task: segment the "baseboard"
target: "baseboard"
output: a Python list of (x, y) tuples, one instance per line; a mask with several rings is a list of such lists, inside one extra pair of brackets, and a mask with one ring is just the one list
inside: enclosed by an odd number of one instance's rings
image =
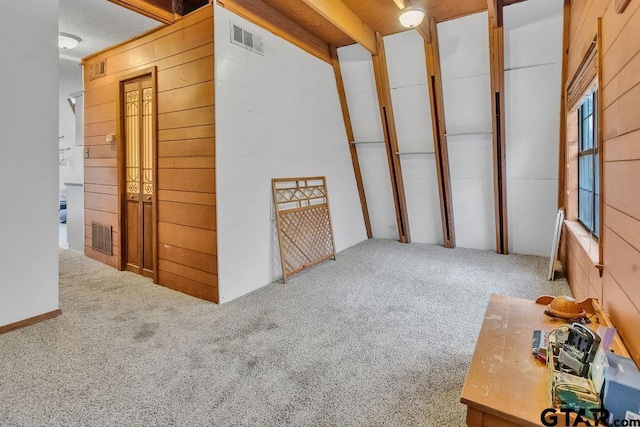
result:
[(58, 309), (53, 311), (49, 312), (36, 316), (16, 322), (6, 325), (0, 327), (0, 334), (1, 334), (21, 328), (25, 327), (56, 317), (62, 314), (62, 310)]

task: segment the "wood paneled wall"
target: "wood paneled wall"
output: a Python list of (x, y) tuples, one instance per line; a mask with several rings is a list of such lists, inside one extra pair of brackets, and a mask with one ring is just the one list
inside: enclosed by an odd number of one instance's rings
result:
[[(157, 158), (158, 181), (156, 186), (158, 210), (158, 282), (162, 285), (209, 301), (218, 302), (215, 174), (213, 5), (208, 5), (178, 20), (174, 24), (156, 30), (87, 58), (83, 62), (85, 66), (106, 59), (106, 76), (89, 81), (89, 73), (85, 70), (85, 150), (89, 151), (85, 163), (85, 195), (86, 255), (117, 268), (123, 268), (120, 245), (120, 221), (121, 215), (118, 191), (117, 144), (106, 142), (106, 134), (117, 133), (119, 90), (119, 82), (143, 70), (157, 67)], [(114, 246), (113, 257), (92, 250), (91, 221), (112, 225)]]
[[(600, 297), (636, 362), (640, 365), (640, 336), (637, 332), (637, 326), (640, 322), (640, 112), (637, 106), (640, 102), (640, 2), (631, 2), (622, 15), (615, 11), (615, 0), (574, 0), (571, 4), (570, 33), (568, 63), (568, 80), (572, 78), (597, 33), (597, 19), (602, 17), (602, 77), (598, 84), (601, 93), (603, 137), (600, 154), (604, 156), (603, 204), (603, 272), (602, 279), (593, 275), (594, 267), (593, 254), (589, 255), (579, 241), (580, 237), (565, 227), (565, 265), (568, 269), (568, 277), (574, 293), (579, 297), (590, 296)], [(601, 295), (598, 295), (598, 285), (601, 280)], [(567, 191), (576, 191), (569, 183)]]

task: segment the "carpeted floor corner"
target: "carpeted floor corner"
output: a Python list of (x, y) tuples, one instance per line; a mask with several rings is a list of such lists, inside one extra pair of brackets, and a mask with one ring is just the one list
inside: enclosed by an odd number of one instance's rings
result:
[(458, 249), (373, 239), (339, 253), (336, 261), (329, 261), (291, 279), (286, 285), (274, 283), (220, 307), (155, 285), (149, 280), (128, 272), (120, 272), (68, 250), (60, 251), (60, 302), (64, 314), (58, 318), (0, 336), (0, 426), (78, 425), (219, 426), (464, 426), (465, 407), (458, 400), (490, 293), (498, 293), (531, 299), (541, 294), (569, 294), (566, 280), (546, 281), (547, 258)]

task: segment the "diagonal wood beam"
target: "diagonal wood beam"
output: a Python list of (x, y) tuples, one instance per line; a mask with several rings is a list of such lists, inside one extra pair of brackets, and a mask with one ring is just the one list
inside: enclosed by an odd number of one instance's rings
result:
[(447, 144), (442, 85), (437, 30), (435, 19), (431, 18), (428, 20), (431, 34), (430, 43), (425, 42), (425, 53), (432, 123), (437, 178), (440, 198), (440, 203), (443, 237), (443, 247), (448, 248), (455, 248), (455, 235), (448, 155), (448, 148)]
[[(421, 35), (426, 43), (431, 43), (431, 35), (429, 23), (429, 16), (425, 16), (425, 18), (422, 23), (415, 28), (417, 32)], [(408, 7), (417, 5), (414, 0), (393, 0), (400, 10), (402, 10)], [(427, 9), (425, 6), (424, 8), (426, 11)]]
[(370, 28), (366, 23), (340, 0), (302, 0), (309, 6), (343, 32), (366, 49), (373, 55), (378, 55), (375, 31)]
[(492, 119), (494, 171), (494, 194), (496, 237), (496, 252), (500, 254), (508, 254), (507, 188), (506, 159), (505, 147), (506, 147), (504, 84), (504, 30), (502, 25), (503, 19), (503, 0), (488, 0), (490, 68), (491, 86)]
[(337, 88), (347, 136), (351, 159), (358, 191), (366, 232), (369, 239), (373, 238), (371, 224), (368, 209), (358, 156), (356, 147), (353, 143), (355, 139), (352, 127), (342, 75), (339, 62), (337, 50), (335, 46), (331, 46), (331, 54), (332, 64), (336, 81)]
[(411, 242), (403, 179), (400, 158), (392, 104), (385, 50), (382, 36), (378, 32), (376, 34), (378, 49), (378, 55), (372, 55), (377, 93), (385, 144), (388, 160), (391, 184), (398, 226), (399, 240), (402, 244)]

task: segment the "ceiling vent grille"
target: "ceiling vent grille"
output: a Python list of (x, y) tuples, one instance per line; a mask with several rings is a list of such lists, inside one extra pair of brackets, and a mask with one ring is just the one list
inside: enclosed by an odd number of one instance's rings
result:
[(262, 36), (257, 35), (250, 32), (236, 24), (230, 21), (230, 37), (231, 43), (245, 48), (251, 51), (259, 54), (264, 56), (264, 51), (263, 40)]

